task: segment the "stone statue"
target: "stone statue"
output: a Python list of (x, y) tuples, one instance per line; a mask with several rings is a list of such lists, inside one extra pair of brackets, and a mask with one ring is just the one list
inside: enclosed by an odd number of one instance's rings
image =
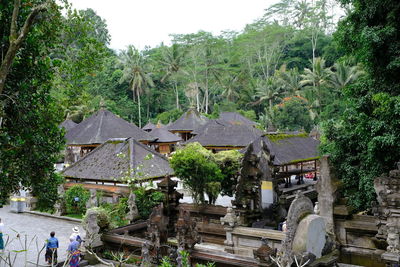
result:
[(55, 215), (60, 216), (64, 215), (66, 213), (66, 209), (64, 197), (65, 192), (63, 184), (60, 184), (57, 188), (57, 192), (59, 197), (57, 201), (56, 200), (55, 209)]
[(220, 220), (222, 225), (229, 225), (230, 227), (234, 227), (236, 224), (238, 220), (238, 218), (235, 214), (235, 213), (232, 208), (233, 207), (229, 207), (228, 206), (226, 215), (222, 218)]
[(176, 236), (179, 248), (183, 248), (185, 250), (193, 249), (195, 244), (199, 242), (200, 241), (200, 237), (197, 230), (196, 223), (190, 217), (190, 212), (185, 210), (181, 207), (179, 210), (179, 216), (176, 225), (176, 231), (177, 235)]
[(86, 209), (89, 209), (93, 207), (98, 207), (98, 203), (96, 193), (97, 193), (96, 189), (90, 189), (90, 197), (86, 204)]
[(262, 245), (256, 250), (253, 250), (254, 257), (259, 260), (262, 265), (271, 266), (273, 263), (271, 257), (271, 256), (274, 257), (276, 253), (276, 251), (272, 249), (272, 248), (268, 246), (268, 239), (266, 238), (261, 238)]
[(391, 253), (399, 253), (400, 251), (400, 247), (399, 232), (394, 224), (389, 224), (387, 228), (387, 240), (388, 246), (386, 250)]
[(152, 245), (150, 241), (147, 240), (142, 244), (141, 257), (142, 258), (141, 265), (139, 266), (144, 267), (149, 266), (151, 265), (150, 250), (153, 245)]
[(103, 244), (101, 240), (100, 232), (100, 228), (98, 224), (98, 212), (94, 209), (89, 209), (86, 214), (86, 218), (83, 222), (83, 227), (85, 230), (85, 247), (93, 248), (96, 247), (100, 246)]
[(126, 217), (127, 220), (132, 223), (132, 222), (140, 217), (138, 209), (136, 203), (136, 195), (132, 192), (131, 192), (128, 199), (127, 203), (128, 205), (129, 211)]

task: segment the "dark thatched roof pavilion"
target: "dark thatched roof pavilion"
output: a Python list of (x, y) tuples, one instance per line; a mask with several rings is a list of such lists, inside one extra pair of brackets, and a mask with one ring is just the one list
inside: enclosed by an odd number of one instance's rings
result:
[(257, 153), (262, 149), (262, 141), (264, 141), (270, 151), (271, 155), (274, 155), (273, 165), (278, 166), (294, 164), (301, 162), (311, 161), (319, 158), (318, 148), (319, 144), (319, 141), (309, 136), (305, 133), (291, 134), (279, 133), (277, 134), (267, 134), (260, 137), (253, 141), (253, 146), (254, 152)]
[(67, 144), (70, 145), (82, 145), (80, 146), (89, 145), (96, 145), (101, 144), (112, 138), (125, 138), (132, 137), (138, 141), (147, 142), (153, 139), (149, 134), (136, 126), (115, 115), (111, 112), (105, 109), (100, 109), (99, 111), (83, 121), (66, 134)]
[(195, 142), (199, 142), (203, 146), (209, 149), (221, 150), (230, 149), (238, 149), (243, 148), (247, 146), (256, 139), (263, 135), (264, 133), (258, 129), (248, 125), (240, 124), (232, 124), (226, 121), (222, 120), (213, 120), (206, 124), (203, 128), (196, 131), (197, 135), (185, 143)]
[(185, 113), (178, 119), (170, 125), (166, 127), (170, 132), (175, 133), (179, 133), (182, 139), (185, 141), (189, 139), (194, 135), (190, 134), (195, 130), (205, 125), (209, 120), (194, 109), (190, 109)]
[(73, 128), (78, 125), (78, 124), (73, 121), (69, 119), (67, 119), (59, 125), (59, 128), (64, 128), (66, 132), (68, 132)]
[(257, 124), (256, 122), (252, 121), (251, 120), (236, 112), (221, 112), (219, 116), (219, 118), (232, 124), (236, 124), (238, 125), (242, 124), (252, 126), (256, 126)]
[(62, 175), (68, 178), (91, 181), (114, 182), (122, 182), (121, 178), (129, 175), (130, 170), (134, 170), (143, 174), (142, 179), (155, 179), (164, 177), (169, 175), (173, 175), (173, 171), (170, 166), (167, 158), (144, 145), (130, 138), (118, 138), (116, 139), (110, 139), (89, 153), (83, 158), (73, 164), (62, 172)]

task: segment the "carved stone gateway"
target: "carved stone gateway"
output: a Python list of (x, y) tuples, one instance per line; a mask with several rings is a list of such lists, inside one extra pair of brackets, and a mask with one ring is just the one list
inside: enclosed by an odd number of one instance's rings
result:
[(382, 254), (382, 259), (387, 262), (388, 266), (392, 266), (394, 264), (398, 264), (400, 260), (400, 169), (398, 163), (398, 169), (390, 171), (388, 176), (385, 174), (379, 177), (374, 180), (374, 187), (377, 195), (378, 205), (373, 208), (374, 212), (377, 217), (378, 234), (375, 236), (379, 240), (387, 241), (387, 246), (386, 253)]

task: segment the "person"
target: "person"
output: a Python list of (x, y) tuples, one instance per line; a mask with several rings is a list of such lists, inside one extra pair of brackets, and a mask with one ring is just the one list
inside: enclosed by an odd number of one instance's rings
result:
[(47, 241), (45, 257), (46, 262), (50, 263), (48, 264), (56, 263), (57, 261), (57, 249), (59, 248), (59, 244), (58, 240), (55, 236), (55, 232), (53, 230), (50, 234), (50, 238)]
[(0, 251), (3, 251), (4, 249), (4, 242), (3, 238), (4, 224), (1, 220), (1, 217), (0, 220)]
[(82, 240), (80, 236), (80, 232), (78, 227), (76, 226), (72, 228), (73, 233), (71, 234), (70, 239), (72, 238), (73, 239), (79, 242), (80, 245), (82, 242)]
[(70, 259), (69, 263), (70, 267), (79, 267), (80, 252), (79, 249), (80, 244), (75, 238), (71, 236), (70, 239), (70, 243), (67, 250)]

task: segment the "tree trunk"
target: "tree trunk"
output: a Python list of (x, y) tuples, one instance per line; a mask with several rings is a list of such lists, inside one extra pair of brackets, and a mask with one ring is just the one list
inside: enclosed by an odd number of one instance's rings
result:
[(26, 19), (23, 26), (17, 34), (17, 21), (19, 12), (20, 4), (21, 0), (14, 0), (14, 7), (11, 21), (9, 41), (9, 45), (4, 59), (1, 63), (0, 70), (0, 94), (2, 94), (5, 86), (6, 79), (9, 73), (10, 68), (12, 64), (16, 54), (29, 33), (30, 29), (34, 22), (34, 20), (39, 13), (47, 10), (48, 3), (43, 4), (33, 8), (31, 12)]
[(138, 105), (138, 109), (139, 123), (139, 128), (143, 128), (141, 126), (141, 103), (139, 90), (137, 90)]
[(179, 101), (179, 92), (176, 84), (175, 82), (175, 86), (174, 90), (175, 88), (176, 100), (176, 109), (179, 110), (180, 110)]

